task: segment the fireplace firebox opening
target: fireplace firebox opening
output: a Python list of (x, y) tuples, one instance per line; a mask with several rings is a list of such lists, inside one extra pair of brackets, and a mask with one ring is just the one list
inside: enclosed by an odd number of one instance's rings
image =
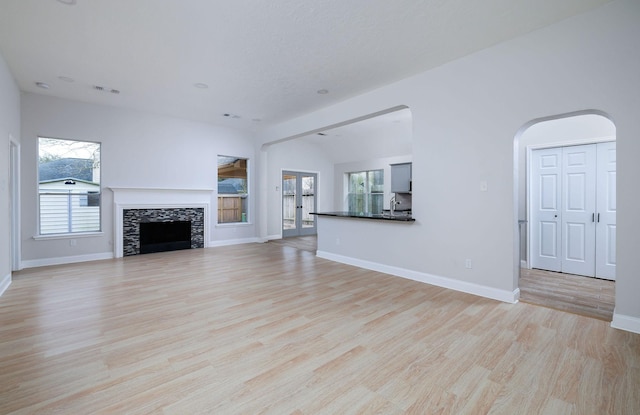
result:
[(166, 222), (140, 222), (140, 254), (187, 249), (191, 249), (191, 221), (170, 221)]

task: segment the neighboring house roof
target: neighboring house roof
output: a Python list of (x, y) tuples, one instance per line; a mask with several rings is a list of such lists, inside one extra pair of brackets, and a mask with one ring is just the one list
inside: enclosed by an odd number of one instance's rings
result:
[(242, 189), (242, 180), (238, 179), (226, 179), (218, 182), (218, 194), (231, 194), (246, 193)]
[(66, 177), (64, 178), (55, 179), (49, 180), (42, 180), (38, 183), (43, 184), (49, 184), (56, 183), (67, 184), (66, 181), (72, 181), (75, 183), (69, 183), (68, 185), (72, 185), (76, 183), (81, 183), (94, 186), (99, 186), (99, 184), (94, 182), (75, 178), (73, 177)]
[(39, 178), (40, 182), (69, 179), (81, 180), (87, 182), (94, 182), (93, 177), (93, 160), (89, 159), (69, 158), (62, 158), (39, 164)]

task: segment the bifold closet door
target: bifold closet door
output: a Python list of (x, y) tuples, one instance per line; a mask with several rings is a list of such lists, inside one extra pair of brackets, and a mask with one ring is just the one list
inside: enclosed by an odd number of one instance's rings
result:
[(561, 200), (562, 178), (562, 148), (552, 148), (532, 151), (532, 164), (530, 185), (531, 189), (530, 193), (531, 199), (530, 203), (531, 213), (531, 267), (552, 271), (561, 271)]
[(562, 195), (561, 224), (562, 255), (561, 266), (562, 272), (593, 277), (595, 273), (595, 263), (596, 191), (596, 164), (597, 158), (596, 145), (583, 145), (562, 148), (563, 157), (562, 170)]
[(531, 267), (599, 278), (615, 279), (616, 255), (616, 142), (604, 143), (536, 150), (532, 152), (531, 184)]
[(598, 168), (597, 171), (597, 193), (596, 234), (596, 269), (595, 273), (596, 277), (615, 281), (616, 269), (616, 142), (600, 143), (597, 149)]

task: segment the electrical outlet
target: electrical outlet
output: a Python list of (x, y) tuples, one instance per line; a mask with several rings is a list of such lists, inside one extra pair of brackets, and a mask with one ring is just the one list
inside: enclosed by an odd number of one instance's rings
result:
[(465, 259), (465, 268), (470, 269), (472, 268), (472, 263), (471, 259)]

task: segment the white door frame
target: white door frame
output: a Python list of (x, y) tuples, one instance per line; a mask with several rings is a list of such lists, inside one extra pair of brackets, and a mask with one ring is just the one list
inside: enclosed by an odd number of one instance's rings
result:
[(11, 205), (10, 204), (11, 236), (10, 246), (11, 250), (11, 271), (17, 271), (21, 269), (21, 243), (20, 190), (20, 143), (9, 134), (10, 158), (10, 178), (9, 189)]
[(609, 137), (592, 138), (568, 141), (562, 141), (550, 143), (526, 145), (526, 170), (527, 174), (526, 187), (526, 216), (527, 222), (526, 226), (527, 234), (527, 251), (526, 268), (531, 270), (531, 264), (532, 246), (531, 242), (532, 228), (532, 211), (531, 207), (532, 193), (531, 195), (532, 187), (532, 152), (535, 150), (562, 147), (612, 142), (616, 142), (616, 137)]
[[(280, 234), (281, 238), (285, 237), (284, 233), (283, 212), (282, 182), (283, 176), (286, 172), (291, 173), (305, 175), (303, 174), (315, 175), (315, 184), (314, 182), (315, 190), (315, 205), (317, 209), (318, 203), (318, 199), (320, 176), (320, 172), (316, 171), (309, 171), (305, 170), (293, 169), (282, 168), (280, 172), (280, 185), (281, 189), (280, 204)], [(314, 230), (312, 234), (316, 234), (317, 230), (317, 219), (314, 225)]]

